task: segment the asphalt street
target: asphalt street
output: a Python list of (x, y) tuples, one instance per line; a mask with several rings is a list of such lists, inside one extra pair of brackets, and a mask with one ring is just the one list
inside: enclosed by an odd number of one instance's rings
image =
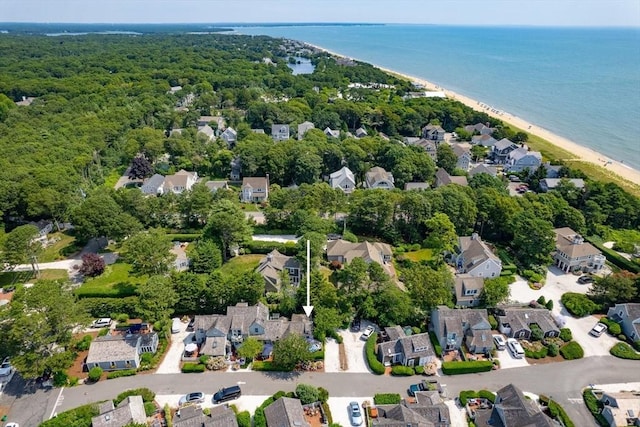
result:
[[(376, 393), (395, 392), (405, 396), (409, 385), (416, 382), (421, 377), (381, 377), (366, 373), (303, 373), (223, 372), (199, 374), (169, 374), (161, 375), (147, 374), (104, 381), (94, 384), (65, 388), (59, 397), (59, 388), (48, 393), (47, 408), (54, 408), (57, 413), (88, 403), (113, 398), (122, 391), (130, 388), (147, 387), (159, 394), (182, 394), (195, 390), (200, 390), (210, 393), (223, 386), (240, 384), (245, 395), (270, 395), (280, 390), (293, 391), (298, 383), (305, 383), (326, 388), (333, 397), (372, 396)], [(462, 390), (487, 388), (494, 391), (510, 383), (514, 383), (523, 390), (538, 394), (546, 394), (563, 405), (576, 424), (585, 427), (596, 425), (586, 408), (581, 402), (581, 390), (593, 383), (598, 384), (640, 382), (640, 369), (637, 361), (619, 359), (609, 356), (601, 356), (572, 361), (501, 370), (486, 373), (439, 377), (440, 383), (445, 384), (450, 397), (456, 396)], [(28, 402), (37, 397), (37, 395), (25, 394), (17, 400), (22, 408), (30, 406)], [(12, 406), (11, 414), (18, 423), (22, 414), (15, 412)], [(45, 420), (52, 412), (40, 411)], [(42, 405), (42, 401), (34, 401), (34, 408)], [(21, 422), (20, 426), (31, 426), (35, 424)]]

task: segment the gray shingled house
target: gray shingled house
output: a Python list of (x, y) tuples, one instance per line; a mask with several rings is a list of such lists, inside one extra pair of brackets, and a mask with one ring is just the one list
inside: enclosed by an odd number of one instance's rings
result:
[(140, 355), (143, 353), (156, 353), (158, 345), (158, 335), (156, 332), (142, 333), (130, 333), (122, 331), (114, 331), (109, 334), (102, 337), (98, 337), (91, 343), (85, 364), (89, 370), (94, 367), (100, 367), (105, 371), (109, 371), (127, 369), (137, 369), (140, 365)]
[(110, 400), (99, 405), (99, 415), (92, 417), (92, 427), (123, 427), (132, 423), (147, 424), (147, 420), (143, 400), (141, 396), (136, 395), (127, 397), (119, 403), (117, 407), (114, 407), (113, 401)]
[(378, 358), (382, 363), (388, 366), (398, 364), (406, 366), (423, 366), (435, 360), (436, 356), (430, 342), (428, 333), (424, 333), (412, 335), (406, 335), (405, 331), (398, 326), (384, 328), (387, 341), (378, 344), (377, 352)]
[(560, 331), (550, 311), (543, 308), (538, 309), (530, 308), (500, 308), (499, 306), (496, 310), (499, 331), (509, 337), (527, 339), (531, 338), (531, 326), (535, 324), (541, 329), (545, 338), (560, 336)]
[(238, 427), (237, 419), (233, 410), (226, 405), (221, 405), (211, 408), (209, 416), (204, 414), (202, 408), (198, 405), (193, 405), (180, 408), (176, 413), (173, 419), (173, 427)]
[(371, 426), (376, 427), (451, 427), (451, 419), (448, 407), (444, 402), (442, 398), (437, 391), (415, 392), (415, 397), (416, 401), (412, 403), (404, 399), (400, 404), (394, 405), (377, 405), (378, 411), (378, 417), (372, 420)]
[(459, 350), (464, 342), (469, 352), (478, 354), (490, 352), (493, 348), (491, 333), (491, 327), (488, 320), (488, 314), (486, 310), (482, 309), (451, 309), (445, 306), (439, 306), (431, 313), (431, 323), (433, 330), (437, 337), (440, 345), (444, 351)]
[(640, 340), (640, 303), (628, 303), (624, 304), (617, 304), (613, 307), (609, 308), (607, 315), (611, 320), (621, 323), (623, 333), (630, 339), (634, 341)]
[(478, 426), (507, 427), (557, 427), (557, 424), (540, 410), (535, 401), (526, 398), (520, 389), (512, 384), (510, 384), (497, 391), (494, 407), (490, 410), (477, 410), (474, 422)]
[(263, 278), (265, 282), (265, 292), (280, 292), (282, 274), (286, 274), (289, 279), (289, 283), (294, 286), (298, 286), (302, 278), (302, 268), (299, 261), (294, 257), (281, 254), (278, 250), (275, 249), (261, 260), (259, 265), (256, 270)]
[(264, 413), (267, 423), (267, 427), (311, 427), (311, 425), (306, 421), (302, 405), (299, 399), (285, 397), (281, 397), (264, 409)]

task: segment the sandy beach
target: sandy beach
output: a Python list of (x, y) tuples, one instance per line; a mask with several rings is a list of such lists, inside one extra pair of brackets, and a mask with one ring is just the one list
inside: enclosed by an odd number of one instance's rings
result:
[[(505, 111), (499, 110), (483, 103), (434, 84), (424, 79), (409, 75), (373, 64), (378, 68), (386, 72), (419, 84), (428, 90), (444, 92), (447, 97), (458, 101), (477, 111), (481, 111), (508, 124), (521, 129), (533, 135), (537, 136), (566, 151), (574, 154), (575, 158), (563, 160), (581, 160), (607, 169), (624, 179), (640, 186), (640, 171), (629, 166), (609, 158), (603, 154), (560, 136), (552, 132)], [(308, 45), (337, 57), (360, 60), (336, 53), (316, 45), (305, 43)]]

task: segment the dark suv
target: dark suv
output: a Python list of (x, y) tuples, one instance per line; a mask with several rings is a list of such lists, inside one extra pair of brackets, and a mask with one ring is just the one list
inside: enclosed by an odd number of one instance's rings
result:
[(584, 276), (579, 277), (577, 281), (580, 284), (594, 283), (594, 279), (592, 276), (586, 275), (582, 275)]
[(221, 389), (213, 395), (213, 403), (220, 403), (226, 401), (235, 399), (241, 397), (241, 390), (239, 386), (233, 386)]

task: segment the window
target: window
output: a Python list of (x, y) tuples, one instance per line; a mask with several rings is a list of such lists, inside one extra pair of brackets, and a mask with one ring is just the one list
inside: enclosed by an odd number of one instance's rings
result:
[(116, 367), (116, 366), (115, 362), (111, 362), (110, 364), (110, 368), (113, 369), (117, 368)]
[(259, 332), (259, 328), (257, 327), (254, 328), (254, 333), (258, 333)]

